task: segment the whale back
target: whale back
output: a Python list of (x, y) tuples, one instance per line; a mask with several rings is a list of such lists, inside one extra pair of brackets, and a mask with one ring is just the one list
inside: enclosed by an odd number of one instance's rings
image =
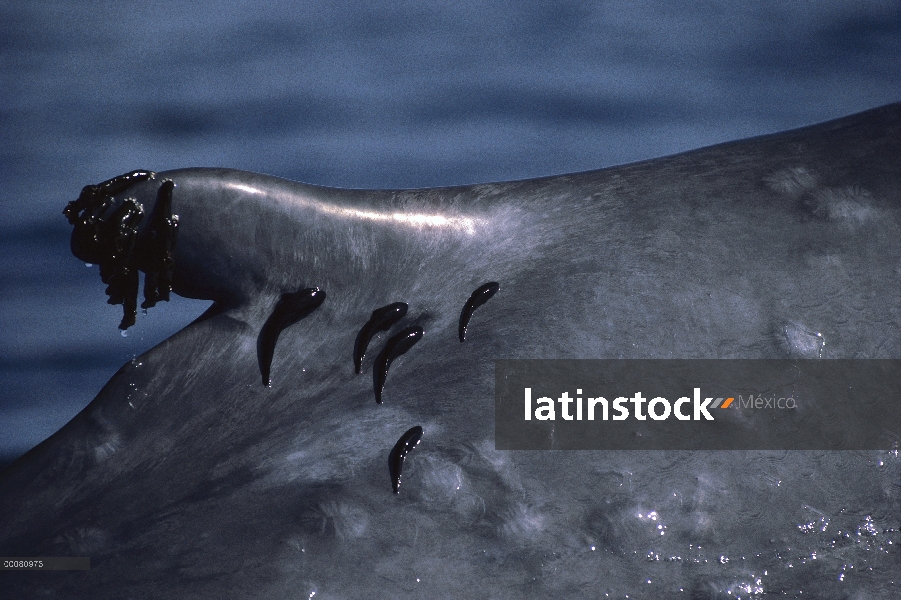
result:
[[(136, 597), (459, 597), (597, 596), (602, 593), (668, 596), (682, 589), (712, 595), (758, 586), (771, 590), (798, 584), (815, 597), (826, 594), (841, 564), (859, 561), (888, 570), (896, 559), (872, 549), (898, 538), (887, 474), (871, 465), (886, 453), (758, 452), (617, 452), (499, 451), (494, 448), (494, 360), (512, 358), (901, 358), (901, 103), (816, 126), (625, 166), (534, 180), (423, 190), (333, 190), (224, 169), (191, 169), (158, 173), (115, 195), (116, 203), (133, 196), (152, 215), (162, 182), (173, 181), (171, 212), (179, 214), (172, 292), (216, 301), (202, 318), (120, 369), (81, 414), (0, 474), (0, 554), (8, 556), (91, 556), (91, 571), (63, 573), (50, 582), (8, 572), (9, 588), (26, 595), (43, 590), (101, 597), (126, 588)], [(260, 384), (260, 335), (283, 296), (318, 287), (326, 300), (277, 332), (271, 364), (271, 388)], [(359, 332), (376, 309), (400, 301), (409, 308), (390, 329), (375, 332), (357, 375), (352, 355)], [(422, 337), (391, 360), (380, 405), (375, 402), (372, 373), (380, 351), (397, 331), (416, 327)], [(419, 426), (422, 440), (405, 452), (399, 493), (393, 493), (388, 456), (403, 434)], [(867, 525), (875, 532), (852, 549), (829, 546), (833, 530)], [(497, 281), (497, 292), (473, 311), (461, 344), (460, 314), (474, 290)], [(847, 584), (850, 591), (878, 589), (878, 579)], [(141, 245), (151, 233), (146, 223), (135, 230)]]

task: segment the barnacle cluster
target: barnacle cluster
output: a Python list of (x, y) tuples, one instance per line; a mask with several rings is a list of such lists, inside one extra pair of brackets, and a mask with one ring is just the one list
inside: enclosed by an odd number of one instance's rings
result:
[(107, 285), (108, 304), (123, 304), (123, 317), (118, 328), (125, 330), (135, 323), (140, 270), (145, 272), (144, 301), (141, 306), (146, 309), (153, 306), (160, 300), (168, 301), (174, 274), (173, 250), (177, 234), (178, 216), (172, 214), (172, 191), (176, 185), (171, 181), (164, 181), (158, 191), (157, 198), (148, 228), (140, 237), (137, 229), (145, 214), (144, 207), (134, 198), (126, 198), (117, 204), (115, 198), (137, 183), (155, 178), (155, 173), (144, 170), (136, 170), (96, 185), (85, 186), (78, 199), (69, 202), (63, 212), (74, 228), (71, 243), (73, 253), (85, 262), (98, 264), (102, 281)]

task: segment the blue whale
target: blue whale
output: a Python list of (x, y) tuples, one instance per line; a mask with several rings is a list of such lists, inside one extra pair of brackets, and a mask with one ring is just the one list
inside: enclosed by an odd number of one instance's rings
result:
[[(890, 597), (898, 586), (898, 448), (867, 452), (787, 452), (497, 451), (494, 446), (494, 360), (511, 358), (901, 358), (901, 103), (818, 125), (615, 168), (522, 181), (415, 190), (336, 190), (230, 169), (194, 168), (139, 175), (91, 188), (71, 211), (75, 255), (106, 260), (110, 299), (134, 311), (138, 271), (152, 278), (149, 306), (173, 293), (215, 302), (200, 319), (120, 369), (79, 416), (0, 474), (0, 555), (10, 557), (89, 556), (90, 570), (46, 574), (5, 572), (2, 586), (15, 597), (130, 598), (298, 598), (753, 597), (772, 592), (821, 598)], [(372, 370), (382, 347), (400, 330), (420, 332), (393, 360), (377, 405), (371, 376), (355, 373), (355, 353), (364, 373)], [(370, 325), (369, 352), (355, 352), (358, 335), (379, 308), (399, 303), (408, 307), (382, 329)], [(470, 311), (462, 344), (461, 313), (475, 291), (490, 281), (494, 295)], [(270, 386), (260, 385), (261, 349), (271, 342)], [(390, 453), (398, 479), (403, 460), (403, 484), (394, 495), (388, 467)], [(406, 443), (410, 452), (399, 459), (391, 448)], [(418, 446), (402, 437), (416, 427)]]

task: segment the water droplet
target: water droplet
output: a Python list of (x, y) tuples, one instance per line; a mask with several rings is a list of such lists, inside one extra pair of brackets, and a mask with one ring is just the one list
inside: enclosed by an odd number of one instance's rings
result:
[(126, 330), (120, 330), (121, 337), (125, 338), (128, 335)]
[(89, 268), (93, 266), (93, 264), (91, 263), (85, 263), (85, 266)]

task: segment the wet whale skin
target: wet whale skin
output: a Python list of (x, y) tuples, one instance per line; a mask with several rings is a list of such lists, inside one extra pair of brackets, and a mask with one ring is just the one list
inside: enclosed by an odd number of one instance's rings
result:
[[(721, 597), (781, 592), (821, 598), (892, 597), (898, 584), (899, 459), (896, 452), (498, 452), (493, 447), (493, 361), (500, 358), (901, 358), (901, 105), (896, 104), (821, 125), (620, 167), (533, 180), (427, 190), (336, 190), (226, 169), (187, 169), (156, 174), (115, 197), (135, 197), (151, 215), (161, 179), (173, 180), (172, 211), (180, 216), (172, 292), (216, 301), (208, 315), (121, 368), (89, 406), (60, 431), (0, 473), (0, 556), (91, 556), (91, 570), (40, 578), (29, 572), (5, 572), (3, 586), (14, 598), (53, 594), (75, 597), (234, 598), (479, 597)], [(374, 404), (371, 381), (348, 368), (356, 336), (375, 308), (404, 301), (409, 312), (395, 327), (420, 326), (426, 333), (414, 350), (394, 360), (388, 380), (392, 402)], [(255, 341), (281, 294), (315, 286), (328, 292), (328, 301), (280, 334), (271, 389), (260, 386)], [(422, 441), (405, 460), (399, 495), (387, 486), (386, 460), (400, 433), (421, 425)], [(459, 313), (473, 290), (486, 281), (498, 281), (503, 291), (479, 308), (462, 345), (458, 342)], [(364, 370), (391, 333), (373, 337)]]

